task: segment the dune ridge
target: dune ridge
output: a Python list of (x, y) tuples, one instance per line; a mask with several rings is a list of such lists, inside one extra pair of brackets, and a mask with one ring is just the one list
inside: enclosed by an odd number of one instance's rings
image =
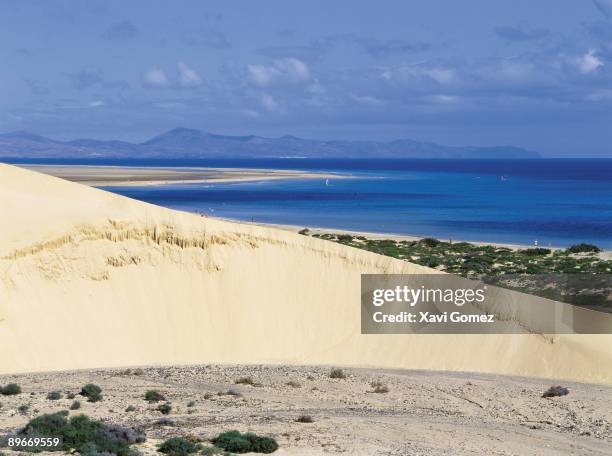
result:
[(424, 274), (437, 271), (398, 260), (277, 229), (229, 222), (162, 208), (10, 165), (0, 165), (0, 366), (0, 372), (7, 373), (156, 364), (233, 363), (258, 364), (327, 364), (484, 372), (545, 377), (612, 384), (612, 335), (360, 335), (360, 273)]

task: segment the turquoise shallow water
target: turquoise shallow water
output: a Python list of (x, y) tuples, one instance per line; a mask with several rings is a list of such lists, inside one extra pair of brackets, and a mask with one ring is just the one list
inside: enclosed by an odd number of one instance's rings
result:
[(203, 212), (222, 217), (261, 222), (439, 237), (445, 239), (532, 244), (537, 240), (539, 245), (566, 246), (580, 242), (591, 242), (607, 249), (612, 249), (612, 159), (484, 160), (270, 160), (112, 160), (82, 163), (164, 166), (224, 166), (331, 171), (353, 176), (348, 179), (331, 179), (327, 186), (324, 179), (205, 185), (172, 185), (153, 187), (107, 188), (123, 195), (172, 208)]

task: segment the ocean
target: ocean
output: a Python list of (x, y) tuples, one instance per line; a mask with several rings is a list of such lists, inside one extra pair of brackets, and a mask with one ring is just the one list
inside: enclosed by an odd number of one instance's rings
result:
[(302, 159), (178, 160), (36, 160), (37, 163), (59, 163), (149, 166), (197, 166), (293, 169), (340, 173), (348, 178), (342, 179), (289, 180), (245, 183), (197, 184), (148, 187), (105, 187), (110, 191), (158, 205), (233, 219), (269, 223), (434, 237), (444, 239), (523, 244), (564, 247), (581, 242), (590, 242), (607, 249), (612, 249), (612, 159), (449, 160), (326, 160)]

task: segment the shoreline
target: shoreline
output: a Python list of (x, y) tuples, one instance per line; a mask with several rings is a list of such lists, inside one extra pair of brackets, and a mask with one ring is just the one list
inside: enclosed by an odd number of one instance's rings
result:
[[(339, 228), (318, 227), (314, 226), (302, 226), (286, 224), (280, 224), (255, 222), (251, 222), (244, 220), (213, 216), (206, 214), (206, 216), (230, 222), (278, 229), (297, 233), (304, 229), (308, 229), (310, 235), (315, 234), (343, 234), (350, 235), (355, 237), (362, 236), (372, 240), (416, 241), (428, 238), (433, 238), (443, 242), (448, 242), (449, 239), (440, 238), (432, 236), (405, 235), (392, 233), (385, 233), (351, 230)], [(480, 241), (457, 239), (452, 239), (452, 243), (460, 243), (465, 242), (477, 246), (491, 246), (501, 248), (508, 248), (512, 250), (517, 250), (533, 248), (544, 248), (554, 251), (558, 251), (565, 250), (567, 247), (538, 245), (537, 246), (525, 244)], [(612, 249), (601, 248), (601, 252), (596, 255), (603, 259), (612, 260)], [(199, 215), (203, 213), (194, 212)]]
[[(310, 234), (344, 234), (356, 237), (361, 236), (374, 240), (414, 241), (417, 241), (428, 238), (434, 238), (441, 241), (448, 242), (448, 239), (438, 238), (431, 236), (406, 235), (391, 233), (385, 233), (351, 230), (339, 228), (318, 227), (314, 226), (299, 226), (297, 225), (251, 222), (244, 220), (213, 216), (207, 215), (205, 216), (236, 223), (273, 228), (296, 233), (304, 229), (308, 229)], [(533, 248), (534, 245), (507, 243), (476, 241), (457, 239), (452, 239), (453, 243), (467, 242), (474, 245), (483, 246), (505, 247), (515, 250)], [(537, 246), (553, 250), (564, 250), (564, 247), (559, 247)], [(612, 251), (602, 249), (602, 253), (612, 253)], [(202, 213), (194, 212), (200, 215)]]
[(91, 165), (61, 165), (27, 164), (29, 165), (18, 165), (22, 168), (94, 187), (141, 187), (173, 184), (224, 183), (233, 183), (301, 179), (337, 179), (348, 178), (352, 176), (330, 173), (322, 173), (298, 170), (288, 170), (241, 168), (173, 167), (146, 167)]

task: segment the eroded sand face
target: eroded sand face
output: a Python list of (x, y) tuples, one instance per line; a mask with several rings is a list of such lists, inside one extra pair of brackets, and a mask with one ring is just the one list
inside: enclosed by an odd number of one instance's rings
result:
[(498, 335), (360, 335), (360, 273), (426, 273), (434, 271), (387, 257), (271, 228), (226, 222), (162, 208), (8, 165), (0, 165), (0, 336), (1, 372), (24, 372), (146, 364), (233, 363), (326, 364), (488, 372), (612, 383), (612, 335), (545, 336), (538, 334)]
[[(541, 398), (541, 394), (551, 385), (549, 381), (497, 376), (471, 374), (360, 369), (345, 369), (347, 379), (331, 379), (329, 367), (197, 366), (119, 370), (89, 371), (0, 377), (0, 383), (17, 382), (23, 387), (22, 395), (1, 397), (0, 431), (5, 434), (21, 427), (34, 415), (68, 409), (73, 400), (66, 398), (66, 393), (74, 393), (82, 408), (70, 414), (84, 413), (92, 417), (145, 429), (148, 441), (136, 447), (145, 454), (156, 455), (156, 446), (165, 438), (175, 436), (192, 436), (209, 445), (208, 440), (227, 430), (250, 431), (274, 437), (280, 444), (279, 455), (310, 455), (331, 454), (370, 455), (542, 455), (609, 455), (612, 448), (612, 388), (595, 385), (564, 383), (570, 390), (570, 395), (548, 399)], [(171, 403), (172, 412), (165, 416), (144, 400), (145, 391), (156, 389)], [(102, 387), (103, 401), (90, 404), (78, 394), (81, 387), (90, 381)], [(371, 382), (379, 381), (388, 388), (388, 393), (373, 393)], [(54, 402), (46, 398), (48, 391), (59, 390), (64, 397)], [(234, 384), (240, 377), (250, 377), (258, 386)], [(295, 421), (301, 415), (310, 415), (314, 423), (299, 423)], [(29, 411), (23, 414), (16, 409), (23, 404), (29, 405)], [(226, 395), (231, 389), (241, 396)], [(135, 407), (136, 411), (125, 411), (129, 405)]]

